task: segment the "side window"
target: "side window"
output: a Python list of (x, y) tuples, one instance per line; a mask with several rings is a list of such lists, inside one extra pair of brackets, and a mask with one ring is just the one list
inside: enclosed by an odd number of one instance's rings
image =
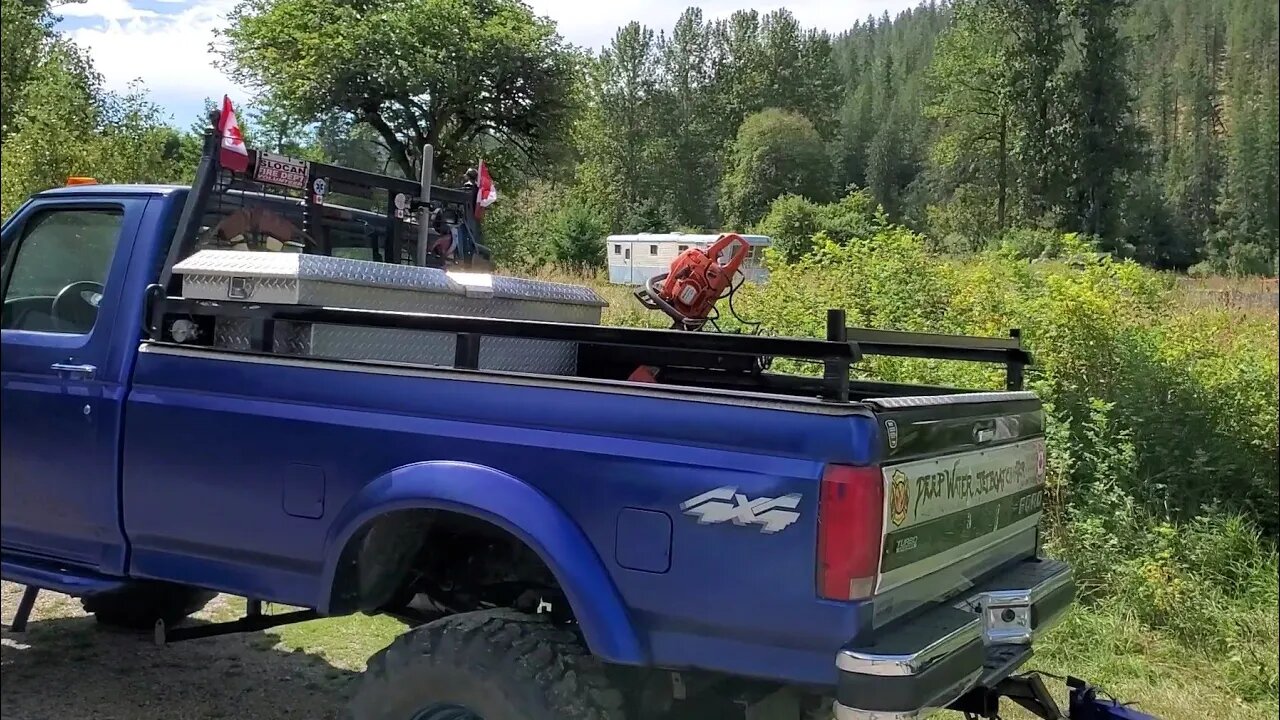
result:
[(649, 245), (649, 255), (658, 255), (658, 245)]
[(24, 233), (10, 252), (16, 253), (5, 289), (2, 328), (84, 334), (90, 332), (95, 324), (106, 278), (119, 240), (124, 212), (119, 209), (61, 209), (39, 213), (27, 221)]

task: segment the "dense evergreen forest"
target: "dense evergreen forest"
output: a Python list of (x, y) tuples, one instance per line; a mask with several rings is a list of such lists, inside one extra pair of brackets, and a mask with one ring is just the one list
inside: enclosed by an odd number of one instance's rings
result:
[[(1280, 237), (1277, 6), (1273, 0), (969, 0), (924, 3), (895, 17), (870, 17), (837, 35), (802, 27), (790, 13), (743, 11), (715, 20), (690, 7), (668, 33), (629, 23), (599, 53), (564, 44), (551, 22), (512, 0), (483, 0), (463, 6), (420, 0), (361, 6), (329, 0), (243, 0), (217, 41), (237, 79), (261, 91), (243, 115), (254, 143), (388, 172), (412, 173), (421, 143), (433, 142), (447, 177), (484, 155), (504, 193), (489, 234), (510, 261), (596, 263), (598, 236), (610, 231), (784, 228), (843, 198), (927, 235), (940, 251), (966, 253), (998, 241), (1038, 249), (1053, 235), (1078, 232), (1106, 251), (1165, 269), (1275, 275)], [(127, 95), (105, 93), (85, 54), (54, 31), (49, 8), (22, 0), (4, 0), (3, 172), (6, 210), (32, 189), (57, 183), (71, 164), (123, 180), (189, 174), (196, 142), (192, 131), (167, 128), (142, 87)], [(420, 5), (448, 15), (450, 32), (477, 40), (452, 46), (440, 23), (419, 26)], [(99, 131), (93, 142), (71, 140), (87, 126)], [(296, 23), (303, 16), (327, 18), (317, 26)], [(434, 41), (449, 52), (426, 52)], [(315, 52), (318, 38), (333, 52)]]
[[(668, 37), (634, 25), (622, 28), (599, 62), (578, 174), (585, 186), (608, 194), (613, 225), (631, 230), (753, 222), (762, 215), (760, 202), (742, 204), (742, 183), (765, 182), (766, 164), (822, 144), (827, 160), (813, 156), (782, 177), (787, 189), (816, 201), (830, 200), (850, 187), (866, 188), (893, 219), (926, 232), (942, 245), (959, 250), (975, 247), (1014, 228), (1049, 228), (1097, 236), (1105, 248), (1162, 267), (1186, 268), (1205, 260), (1214, 270), (1275, 273), (1278, 228), (1277, 171), (1277, 6), (1270, 0), (1135, 0), (970, 0), (956, 3), (927, 3), (896, 17), (873, 17), (834, 37), (800, 28), (786, 11), (761, 17), (744, 11), (723, 22), (706, 22), (698, 10), (688, 10)], [(775, 126), (772, 139), (738, 132), (740, 119), (770, 106), (797, 113), (809, 122)]]

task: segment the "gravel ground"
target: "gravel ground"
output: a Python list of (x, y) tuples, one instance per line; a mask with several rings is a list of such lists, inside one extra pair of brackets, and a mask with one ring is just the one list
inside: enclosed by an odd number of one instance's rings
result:
[[(405, 629), (403, 625), (389, 618), (356, 616), (313, 621), (268, 631), (202, 639), (157, 648), (149, 634), (134, 634), (101, 628), (81, 611), (79, 601), (46, 591), (40, 595), (26, 633), (16, 634), (4, 629), (0, 643), (0, 716), (5, 720), (335, 720), (369, 656)], [(1054, 633), (1070, 641), (1071, 622), (1048, 636), (1037, 667), (1057, 673), (1077, 673), (1100, 683), (1113, 693), (1166, 720), (1264, 720), (1277, 718), (1274, 702), (1245, 703), (1223, 686), (1218, 669), (1133, 627), (1126, 631), (1079, 620), (1096, 646), (1084, 657), (1070, 657), (1054, 645)], [(195, 620), (228, 620), (243, 614), (243, 600), (220, 595)], [(23, 589), (3, 582), (2, 610), (4, 623), (10, 622)], [(1029, 714), (1010, 706), (1003, 715), (1010, 720), (1034, 720)]]
[[(324, 720), (336, 717), (357, 674), (352, 668), (337, 667), (318, 654), (282, 647), (276, 634), (252, 633), (191, 641), (158, 648), (149, 634), (138, 635), (101, 628), (82, 611), (78, 600), (54, 593), (42, 591), (25, 633), (12, 633), (7, 628), (23, 591), (20, 586), (4, 582), (2, 603), (5, 628), (0, 643), (0, 672), (4, 680), (0, 698), (0, 715), (6, 720), (66, 720), (73, 717), (100, 720)], [(226, 619), (239, 615), (235, 600), (221, 595), (196, 617), (203, 620)]]

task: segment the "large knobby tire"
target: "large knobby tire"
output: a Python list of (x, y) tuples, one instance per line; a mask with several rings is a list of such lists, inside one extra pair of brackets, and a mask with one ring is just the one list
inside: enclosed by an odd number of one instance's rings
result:
[(188, 616), (200, 611), (216, 596), (215, 592), (185, 586), (162, 583), (139, 583), (129, 585), (120, 590), (87, 597), (81, 602), (85, 612), (93, 614), (97, 622), (102, 625), (132, 630), (148, 631), (153, 629), (157, 620), (163, 620), (167, 626), (175, 625)]
[(346, 709), (346, 720), (513, 720), (624, 720), (622, 693), (612, 687), (600, 662), (589, 654), (576, 633), (541, 617), (508, 610), (491, 610), (453, 615), (408, 631), (370, 659), (359, 690)]

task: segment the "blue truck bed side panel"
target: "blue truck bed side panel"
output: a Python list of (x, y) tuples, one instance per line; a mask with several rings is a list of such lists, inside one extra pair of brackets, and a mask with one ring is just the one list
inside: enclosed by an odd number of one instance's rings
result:
[[(530, 487), (528, 497), (546, 497), (590, 542), (590, 551), (548, 562), (584, 566), (559, 570), (562, 582), (594, 577), (586, 565), (602, 565), (625, 608), (626, 619), (654, 664), (671, 667), (699, 667), (808, 682), (833, 682), (833, 652), (870, 621), (865, 607), (817, 601), (814, 588), (817, 484), (824, 460), (866, 463), (872, 456), (870, 418), (671, 399), (643, 394), (502, 381), (486, 376), (404, 369), (370, 369), (351, 364), (266, 360), (218, 353), (150, 349), (140, 354), (125, 418), (124, 501), (135, 575), (185, 581), (282, 602), (321, 607), (328, 599), (327, 568), (338, 549), (333, 533), (350, 533), (340, 518), (372, 516), (382, 491), (369, 484), (421, 462), (465, 463), (497, 471)], [(764, 534), (758, 525), (702, 524), (680, 511), (680, 502), (725, 485), (753, 498), (800, 493), (799, 520), (779, 533)], [(665, 513), (672, 517), (671, 568), (664, 573), (625, 569), (616, 561), (617, 519), (625, 507)], [(323, 474), (324, 513), (315, 519), (285, 514), (282, 497), (291, 465), (318, 467)], [(536, 502), (522, 515), (517, 503), (502, 505), (523, 536), (546, 547), (571, 537), (554, 514), (536, 511)], [(392, 508), (418, 494), (425, 508), (453, 502), (484, 508), (483, 486), (469, 492), (454, 481), (451, 499), (427, 481), (408, 483), (385, 507)], [(628, 629), (583, 626), (594, 651), (608, 658), (610, 648), (596, 645), (605, 637), (625, 649)], [(595, 617), (575, 607), (584, 622), (618, 623), (603, 601)], [(598, 588), (569, 588), (588, 604)]]

